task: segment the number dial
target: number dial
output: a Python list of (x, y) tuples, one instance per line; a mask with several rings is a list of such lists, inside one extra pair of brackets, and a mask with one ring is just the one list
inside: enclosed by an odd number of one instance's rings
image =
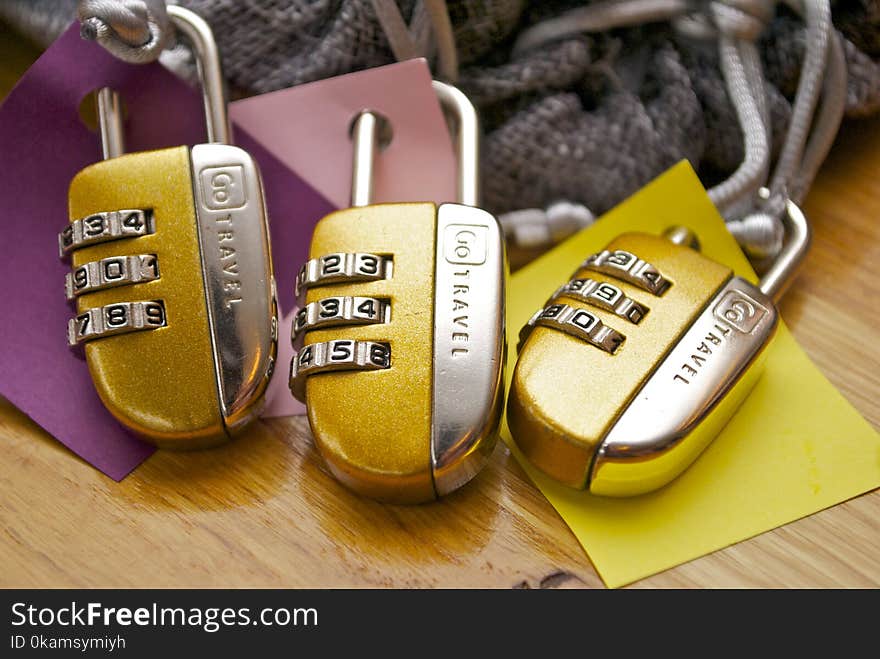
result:
[(131, 332), (156, 329), (167, 326), (163, 300), (152, 300), (150, 301), (122, 302), (89, 309), (69, 320), (68, 327), (68, 343), (72, 348), (88, 341)]
[(586, 278), (576, 279), (571, 280), (556, 291), (551, 298), (569, 297), (608, 311), (635, 324), (639, 323), (649, 311), (648, 307), (626, 296), (620, 288), (607, 282), (601, 282)]
[(605, 250), (592, 255), (585, 260), (581, 268), (606, 274), (620, 279), (658, 296), (663, 295), (671, 285), (670, 281), (661, 275), (658, 269), (632, 252), (620, 249), (614, 250)]
[(352, 325), (360, 325), (390, 322), (391, 305), (389, 300), (380, 298), (347, 296), (324, 298), (306, 305), (299, 310), (294, 320), (291, 339), (295, 342), (303, 333), (313, 329)]
[(133, 209), (101, 212), (92, 214), (83, 218), (72, 221), (61, 231), (58, 238), (59, 250), (59, 255), (63, 258), (73, 251), (86, 246), (100, 244), (125, 238), (139, 237), (155, 233), (155, 224), (151, 210)]
[(304, 397), (305, 381), (308, 376), (320, 373), (340, 371), (371, 371), (388, 369), (391, 365), (391, 349), (388, 343), (347, 339), (341, 339), (311, 344), (302, 348), (294, 357), (291, 363), (290, 385), (295, 394)]
[(340, 253), (327, 254), (320, 257), (311, 259), (304, 264), (297, 276), (295, 294), (299, 299), (309, 287), (340, 283), (349, 283), (373, 281), (390, 278), (392, 273), (392, 260), (389, 256), (370, 253)]
[(65, 275), (65, 288), (67, 299), (71, 300), (82, 294), (114, 287), (152, 281), (160, 278), (157, 255), (153, 254), (141, 254), (128, 256), (116, 256), (86, 263), (76, 268), (72, 272)]
[[(527, 326), (529, 330), (536, 326), (543, 326), (562, 331), (570, 335), (580, 339), (608, 353), (614, 353), (625, 340), (626, 336), (603, 324), (597, 316), (586, 310), (559, 303), (548, 306), (535, 314), (529, 322)], [(528, 331), (521, 339), (523, 342), (528, 335)]]

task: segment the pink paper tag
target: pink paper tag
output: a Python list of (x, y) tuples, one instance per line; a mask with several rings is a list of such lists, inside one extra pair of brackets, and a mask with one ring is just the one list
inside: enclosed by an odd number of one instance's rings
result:
[[(454, 201), (456, 165), (449, 130), (432, 87), (430, 71), (424, 59), (415, 59), (307, 84), (233, 102), (230, 113), (236, 123), (339, 208), (349, 206), (352, 159), (352, 148), (349, 130), (354, 117), (362, 110), (368, 108), (378, 111), (390, 121), (393, 132), (392, 142), (381, 153), (377, 162), (374, 195), (377, 202), (408, 201)], [(275, 377), (270, 387), (264, 417), (290, 416), (305, 413), (305, 408), (291, 396), (286, 383)], [(287, 332), (279, 345), (279, 365), (286, 370), (294, 354), (288, 336), (295, 312), (290, 312), (283, 319), (282, 326)], [(292, 281), (279, 283), (279, 287), (292, 286)]]
[(362, 109), (374, 109), (389, 119), (393, 132), (392, 142), (381, 153), (377, 162), (374, 195), (376, 202), (413, 201), (449, 202), (455, 200), (455, 162), (449, 130), (431, 85), (431, 73), (424, 59), (413, 59), (240, 100), (231, 104), (230, 116), (253, 137), (334, 204), (340, 207), (349, 207), (352, 157), (350, 129), (353, 120)]

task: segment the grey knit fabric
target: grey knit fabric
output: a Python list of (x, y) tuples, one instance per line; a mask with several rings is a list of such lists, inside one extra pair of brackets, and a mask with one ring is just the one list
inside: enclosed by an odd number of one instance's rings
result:
[[(453, 0), (448, 3), (462, 68), (459, 84), (480, 109), (485, 131), (483, 178), (485, 207), (496, 213), (528, 207), (544, 207), (560, 199), (582, 203), (595, 212), (603, 212), (682, 157), (690, 160), (707, 186), (724, 178), (736, 168), (743, 156), (741, 133), (720, 74), (714, 45), (689, 41), (662, 23), (603, 34), (587, 35), (552, 43), (512, 59), (510, 50), (517, 33), (529, 25), (584, 3), (567, 0)], [(394, 58), (369, 0), (179, 0), (211, 23), (223, 56), (226, 75), (239, 95), (264, 92), (391, 62)], [(838, 0), (832, 3), (833, 20), (843, 38), (849, 78), (845, 113), (851, 118), (880, 112), (880, 0)], [(802, 59), (804, 34), (800, 20), (781, 6), (760, 40), (776, 148), (787, 124)], [(76, 0), (0, 0), (0, 16), (42, 44), (48, 44), (75, 16)], [(418, 4), (416, 0), (400, 0), (402, 15), (409, 20)]]

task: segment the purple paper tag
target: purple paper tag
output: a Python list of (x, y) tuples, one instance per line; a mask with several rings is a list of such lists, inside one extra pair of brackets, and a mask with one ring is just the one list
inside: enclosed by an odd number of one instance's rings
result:
[[(4, 239), (0, 255), (0, 281), (4, 282), (5, 307), (0, 318), (0, 393), (70, 449), (115, 480), (120, 480), (152, 453), (155, 448), (135, 438), (108, 413), (95, 392), (85, 362), (75, 357), (66, 346), (66, 325), (74, 310), (65, 301), (63, 282), (69, 267), (57, 258), (57, 233), (67, 224), (68, 184), (78, 171), (101, 158), (99, 138), (82, 123), (78, 110), (83, 98), (104, 85), (120, 91), (127, 107), (126, 142), (128, 152), (205, 142), (202, 96), (159, 65), (131, 66), (112, 57), (99, 46), (81, 39), (75, 23), (44, 53), (19, 82), (0, 108), (0, 207)], [(242, 130), (234, 126), (235, 142), (254, 156), (262, 173), (270, 219), (273, 256), (282, 314), (290, 312), (294, 305), (292, 282), (307, 253), (311, 232), (316, 222), (335, 207)], [(285, 377), (286, 368), (278, 368), (276, 377)]]

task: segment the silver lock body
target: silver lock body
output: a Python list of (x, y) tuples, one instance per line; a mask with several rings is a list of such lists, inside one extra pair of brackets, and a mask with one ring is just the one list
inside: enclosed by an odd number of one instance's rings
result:
[(752, 389), (760, 376), (764, 351), (778, 327), (778, 312), (772, 299), (741, 277), (733, 277), (713, 298), (643, 385), (600, 444), (591, 467), (590, 488), (594, 494), (617, 495), (621, 490), (629, 494), (651, 491), (668, 481), (685, 465), (690, 464), (714, 439)]
[(232, 432), (251, 417), (237, 418), (274, 369), (278, 326), (275, 284), (271, 267), (270, 241), (266, 208), (257, 165), (248, 153), (236, 147), (222, 144), (195, 145), (191, 151), (196, 210), (212, 346), (214, 351), (218, 388), (225, 419)]
[(441, 496), (453, 491), (472, 478), (483, 465), (486, 455), (470, 450), (498, 425), (503, 403), (503, 376), (505, 336), (504, 316), (506, 267), (503, 238), (497, 220), (489, 213), (479, 208), (457, 204), (443, 204), (438, 208), (434, 304), (434, 368), (431, 449), (435, 486)]

